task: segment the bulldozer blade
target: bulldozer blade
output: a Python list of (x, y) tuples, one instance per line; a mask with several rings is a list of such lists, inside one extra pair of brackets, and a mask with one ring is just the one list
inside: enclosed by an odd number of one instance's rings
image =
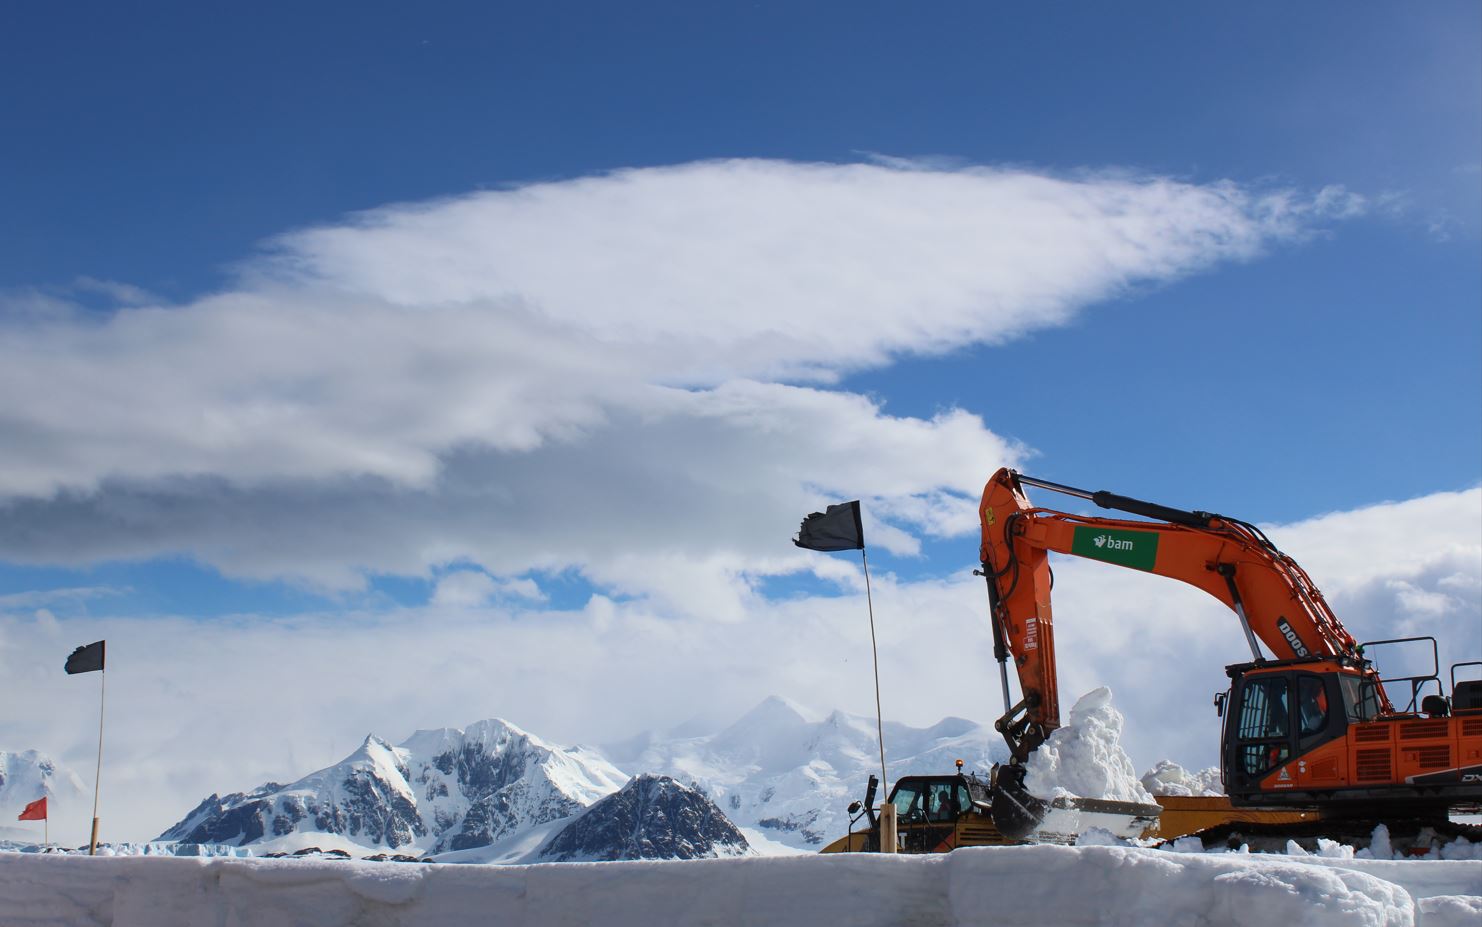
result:
[(1074, 844), (1078, 836), (1094, 829), (1105, 831), (1118, 838), (1135, 839), (1157, 826), (1161, 809), (1161, 805), (1132, 802), (1072, 797), (1059, 797), (1044, 803), (1041, 818), (1020, 838), (1035, 843)]
[(1125, 801), (1077, 797), (1065, 795), (1051, 799), (1040, 798), (1029, 793), (1024, 786), (1025, 768), (1019, 764), (1006, 764), (995, 768), (991, 813), (995, 827), (1008, 840), (1042, 843), (1074, 844), (1078, 836), (1093, 829), (1106, 831), (1119, 838), (1132, 839), (1157, 826), (1162, 809), (1160, 805)]

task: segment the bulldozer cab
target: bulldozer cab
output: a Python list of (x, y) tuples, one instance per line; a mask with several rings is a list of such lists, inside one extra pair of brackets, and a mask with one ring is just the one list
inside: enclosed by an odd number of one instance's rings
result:
[[(960, 773), (955, 775), (905, 776), (897, 781), (886, 802), (896, 808), (898, 849), (905, 853), (945, 852), (961, 846), (992, 845), (1006, 843), (991, 822), (991, 788), (986, 781)], [(824, 848), (821, 852), (880, 852), (880, 831), (878, 819), (870, 813), (867, 830), (854, 831)], [(864, 821), (865, 815), (862, 811), (855, 821)]]
[[(995, 789), (991, 781), (969, 773), (952, 775), (908, 776), (899, 779), (886, 802), (896, 808), (897, 850), (904, 853), (941, 853), (964, 847), (1009, 845), (1024, 842), (1022, 834), (1010, 838), (995, 823), (993, 813)], [(1047, 828), (1035, 828), (1035, 842), (1070, 842), (1080, 824), (1099, 827), (1121, 836), (1137, 837), (1157, 824), (1160, 807), (1113, 801), (1059, 798), (1039, 804)], [(849, 833), (823, 848), (820, 852), (880, 852), (880, 819), (857, 801), (850, 809), (855, 816)], [(855, 830), (853, 825), (868, 818), (867, 829)], [(875, 780), (873, 776), (867, 795), (872, 796)], [(1061, 832), (1068, 822), (1072, 829)]]
[(916, 824), (945, 824), (954, 822), (962, 811), (972, 806), (971, 793), (964, 776), (911, 776), (898, 781), (888, 800), (896, 807), (898, 823), (902, 826)]
[[(907, 776), (897, 781), (887, 800), (896, 809), (899, 850), (905, 853), (945, 852), (961, 846), (994, 845), (1008, 842), (998, 833), (991, 820), (991, 795), (989, 783), (974, 776), (957, 775)], [(823, 852), (879, 852), (879, 822), (872, 819), (868, 831), (853, 832), (825, 848)]]
[(961, 846), (994, 845), (1007, 842), (1000, 836), (991, 820), (991, 793), (989, 784), (972, 776), (958, 775), (909, 776), (899, 779), (887, 800), (896, 807), (900, 851), (907, 853), (945, 852)]

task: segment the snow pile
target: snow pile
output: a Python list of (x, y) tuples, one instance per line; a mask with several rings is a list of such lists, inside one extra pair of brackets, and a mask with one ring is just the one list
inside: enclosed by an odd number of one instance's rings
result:
[[(1352, 848), (1348, 848), (1354, 857), (1361, 859), (1383, 860), (1432, 859), (1454, 861), (1482, 860), (1482, 843), (1473, 843), (1462, 835), (1442, 845), (1436, 840), (1432, 841), (1429, 852), (1416, 856), (1419, 851), (1406, 848), (1398, 849), (1394, 847), (1388, 827), (1382, 823), (1374, 828), (1368, 846), (1353, 853)], [(1423, 841), (1417, 845), (1423, 850)]]
[(1475, 927), (1482, 922), (1482, 897), (1447, 895), (1418, 899), (1417, 904), (1420, 916), (1417, 921), (1425, 927)]
[(1482, 842), (1473, 843), (1464, 837), (1459, 837), (1452, 842), (1440, 848), (1439, 855), (1442, 860), (1465, 860), (1482, 861)]
[[(1273, 924), (1355, 927), (1394, 925), (1452, 923), (1479, 910), (1463, 884), (1418, 901), (1401, 887), (1365, 872), (1278, 857), (1237, 854), (1186, 855), (1135, 848), (1037, 846), (965, 849), (943, 856), (886, 856), (871, 854), (503, 867), (226, 859), (102, 858), (8, 854), (0, 857), (0, 922), (10, 927), (86, 923), (124, 927), (176, 927), (213, 923), (252, 927), (296, 923), (410, 925), (489, 923), (516, 925), (748, 925), (932, 925), (1191, 924), (1269, 927)], [(1472, 878), (1482, 874), (1482, 864), (1426, 864), (1470, 867)]]
[(1222, 796), (1223, 792), (1220, 771), (1217, 767), (1210, 767), (1196, 773), (1187, 770), (1170, 760), (1165, 759), (1159, 761), (1141, 777), (1141, 784), (1153, 796), (1177, 796), (1181, 797)]
[(1055, 731), (1029, 758), (1026, 764), (1025, 786), (1031, 794), (1048, 799), (1067, 795), (1153, 804), (1155, 799), (1139, 779), (1130, 758), (1120, 746), (1124, 717), (1111, 705), (1112, 694), (1109, 688), (1101, 687), (1082, 696), (1071, 710), (1069, 723)]

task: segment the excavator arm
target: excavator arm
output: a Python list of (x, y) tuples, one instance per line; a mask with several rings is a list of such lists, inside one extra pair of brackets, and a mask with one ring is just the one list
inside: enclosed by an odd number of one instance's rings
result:
[[(987, 482), (980, 507), (982, 538), (980, 554), (987, 583), (995, 645), (1008, 712), (997, 722), (1016, 762), (1022, 762), (1060, 723), (1050, 588), (1054, 584), (1047, 554), (1056, 552), (1166, 576), (1195, 586), (1222, 602), (1237, 615), (1256, 662), (1266, 660), (1258, 644), (1264, 644), (1275, 660), (1344, 657), (1360, 661), (1357, 642), (1339, 622), (1306, 572), (1252, 524), (1212, 513), (1176, 509), (1103, 491), (1093, 492), (1031, 478), (1004, 467)], [(1083, 515), (1032, 506), (1023, 491), (1026, 485), (1068, 494), (1102, 507), (1151, 520), (1130, 520)], [(1014, 661), (1022, 697), (1016, 705), (1009, 701), (1007, 659)]]

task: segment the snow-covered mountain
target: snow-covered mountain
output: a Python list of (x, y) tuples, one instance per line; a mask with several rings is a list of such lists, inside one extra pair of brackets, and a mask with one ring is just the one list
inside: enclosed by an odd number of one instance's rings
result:
[[(880, 773), (876, 720), (836, 711), (819, 720), (800, 705), (773, 695), (723, 731), (710, 736), (671, 738), (649, 733), (602, 749), (619, 768), (671, 776), (706, 793), (737, 825), (799, 850), (813, 851), (848, 831), (847, 804), (862, 797), (868, 775)], [(993, 763), (1007, 758), (1001, 739), (990, 727), (950, 717), (930, 727), (920, 729), (888, 721), (884, 726), (889, 781), (908, 774), (951, 774), (956, 760), (963, 759), (966, 770), (986, 773)]]
[[(648, 784), (623, 800), (652, 809), (665, 803), (694, 822), (711, 818), (685, 794), (690, 788), (719, 807), (720, 821), (746, 830), (755, 846), (775, 852), (813, 852), (848, 829), (847, 804), (862, 796), (868, 776), (880, 770), (875, 720), (836, 712), (819, 719), (785, 698), (770, 697), (726, 729), (707, 736), (646, 734), (597, 750), (553, 746), (501, 719), (481, 722), (462, 730), (420, 731), (396, 747), (373, 735), (348, 759), (287, 785), (268, 783), (249, 792), (210, 796), (158, 839), (168, 841), (253, 847), (257, 852), (290, 851), (312, 845), (349, 851), (448, 854), (465, 861), (517, 862), (538, 858), (544, 848), (574, 842), (582, 858), (609, 858), (590, 835), (620, 832), (596, 819), (574, 817), (621, 787), (633, 774), (673, 778), (673, 787)], [(971, 770), (985, 772), (1004, 750), (991, 728), (950, 717), (924, 730), (890, 722), (885, 727), (889, 779), (913, 773), (951, 773), (958, 758)], [(668, 844), (669, 856), (684, 856), (690, 841), (714, 840), (724, 853), (731, 838), (718, 829), (709, 838), (690, 833)]]
[(746, 855), (751, 851), (744, 836), (706, 796), (669, 778), (641, 774), (616, 793), (603, 798), (565, 827), (540, 852), (539, 859), (554, 861), (604, 861), (648, 859), (691, 859)]
[(17, 817), (26, 805), (42, 797), (47, 797), (51, 832), (54, 838), (75, 839), (87, 820), (90, 796), (79, 777), (68, 769), (59, 766), (48, 756), (33, 750), (17, 752), (0, 751), (0, 839), (39, 843), (43, 830), (41, 822), (18, 822)]
[(627, 777), (600, 756), (581, 748), (564, 749), (549, 744), (505, 721), (494, 719), (461, 729), (421, 730), (397, 747), (371, 734), (351, 757), (286, 786), (270, 782), (250, 792), (209, 797), (158, 839), (187, 842), (293, 848), (317, 841), (320, 845), (346, 843), (357, 847), (436, 853), (488, 846), (519, 832), (569, 817), (618, 789)]

